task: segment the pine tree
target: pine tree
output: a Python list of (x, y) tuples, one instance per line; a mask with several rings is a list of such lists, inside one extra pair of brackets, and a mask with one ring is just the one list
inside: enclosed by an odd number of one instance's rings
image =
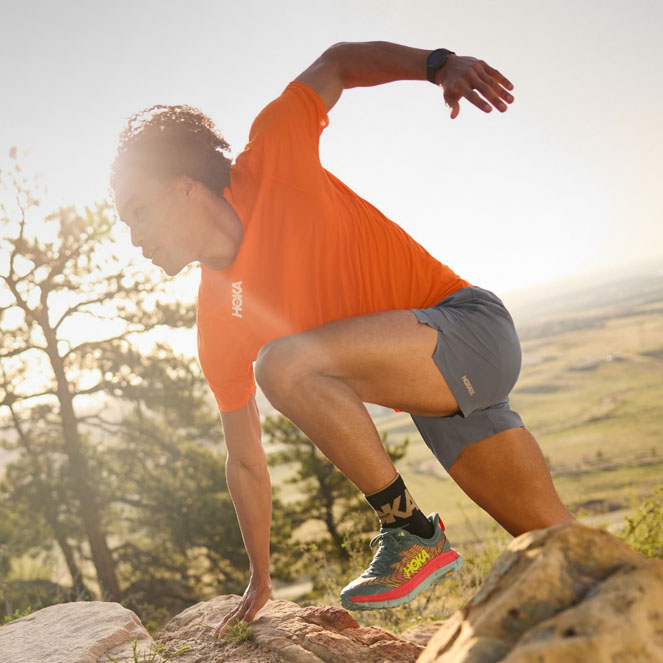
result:
[[(41, 191), (36, 179), (24, 175), (13, 148), (10, 167), (0, 171), (0, 445), (10, 457), (0, 479), (0, 580), (8, 573), (10, 557), (58, 548), (73, 580), (69, 600), (92, 597), (87, 583), (91, 566), (103, 600), (130, 601), (183, 609), (200, 595), (242, 591), (248, 577), (248, 562), (225, 480), (223, 455), (213, 451), (223, 435), (218, 413), (196, 358), (180, 356), (156, 335), (167, 332), (169, 338), (196, 325), (195, 303), (176, 294), (176, 285), (190, 276), (190, 268), (171, 281), (164, 281), (161, 271), (122, 255), (122, 232), (113, 207), (106, 200), (80, 211), (71, 205), (45, 215), (40, 206)], [(195, 332), (188, 335), (195, 345)]]

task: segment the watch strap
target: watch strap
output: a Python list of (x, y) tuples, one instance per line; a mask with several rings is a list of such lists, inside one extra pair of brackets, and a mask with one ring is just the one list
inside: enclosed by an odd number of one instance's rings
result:
[(437, 85), (435, 78), (437, 73), (445, 63), (449, 54), (456, 54), (454, 52), (444, 48), (440, 48), (432, 51), (427, 58), (427, 66), (426, 70), (427, 80)]

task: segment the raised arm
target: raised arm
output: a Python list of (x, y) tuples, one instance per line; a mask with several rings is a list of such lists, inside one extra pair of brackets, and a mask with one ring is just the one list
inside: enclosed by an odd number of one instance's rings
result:
[[(419, 80), (427, 82), (426, 73), (427, 58), (431, 50), (413, 48), (389, 42), (377, 41), (373, 42), (340, 42), (330, 47), (309, 67), (295, 79), (311, 86), (321, 97), (328, 112), (335, 105), (344, 89), (361, 86), (372, 86), (400, 80)], [(492, 110), (491, 103), (503, 113), (507, 107), (504, 101), (511, 104), (513, 97), (507, 90), (513, 90), (513, 84), (498, 71), (482, 60), (467, 56), (449, 55), (446, 62), (436, 75), (436, 83), (443, 88), (445, 101), (451, 109), (451, 120), (459, 115), (459, 100), (463, 97), (487, 113)]]

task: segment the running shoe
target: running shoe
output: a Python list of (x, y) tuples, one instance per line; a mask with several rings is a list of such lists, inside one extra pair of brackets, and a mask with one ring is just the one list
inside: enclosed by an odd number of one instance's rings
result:
[(360, 576), (345, 586), (341, 592), (341, 605), (348, 610), (365, 610), (396, 607), (414, 599), (420, 591), (431, 586), (445, 577), (460, 569), (463, 564), (463, 557), (452, 548), (444, 532), (444, 525), (438, 513), (434, 512), (427, 517), (435, 529), (433, 535), (428, 539), (417, 536), (402, 528), (381, 527), (380, 533), (373, 538), (370, 543), (371, 548), (379, 543), (379, 547), (368, 569)]

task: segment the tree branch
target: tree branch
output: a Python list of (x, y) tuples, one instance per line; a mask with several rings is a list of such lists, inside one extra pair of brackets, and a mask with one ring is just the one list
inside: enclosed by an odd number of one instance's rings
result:
[(116, 336), (96, 341), (87, 341), (71, 348), (62, 357), (63, 361), (71, 354), (75, 353), (85, 348), (91, 349), (116, 340), (127, 340), (126, 338), (129, 334), (134, 333), (139, 330), (134, 330), (130, 329)]
[(94, 299), (82, 301), (70, 307), (66, 310), (55, 324), (52, 330), (56, 331), (64, 320), (83, 306), (96, 303), (99, 303), (109, 299), (108, 293)]
[(16, 356), (25, 352), (32, 349), (40, 350), (47, 353), (47, 349), (41, 346), (33, 345), (30, 345), (19, 348), (16, 348), (3, 354), (0, 354), (0, 359), (4, 359), (9, 358), (13, 356)]
[(124, 427), (123, 422), (118, 422), (108, 421), (98, 414), (106, 408), (102, 408), (99, 412), (91, 415), (82, 416), (78, 418), (79, 423), (83, 424), (110, 434), (115, 434)]
[(14, 393), (16, 392), (7, 393), (4, 399), (0, 402), (0, 406), (5, 405), (10, 407), (13, 402), (20, 401), (25, 401), (42, 396), (48, 395), (57, 396), (57, 392), (50, 390), (38, 393), (27, 395), (21, 395)]
[(11, 272), (14, 270), (10, 270), (10, 275), (3, 277), (10, 289), (16, 300), (16, 304), (24, 311), (29, 318), (38, 324), (41, 324), (38, 316), (27, 304), (23, 299), (17, 289), (15, 280), (11, 276)]
[(94, 386), (84, 390), (79, 390), (72, 394), (72, 400), (77, 397), (83, 395), (88, 395), (103, 390), (103, 389), (115, 386), (114, 384), (105, 380), (102, 380)]

